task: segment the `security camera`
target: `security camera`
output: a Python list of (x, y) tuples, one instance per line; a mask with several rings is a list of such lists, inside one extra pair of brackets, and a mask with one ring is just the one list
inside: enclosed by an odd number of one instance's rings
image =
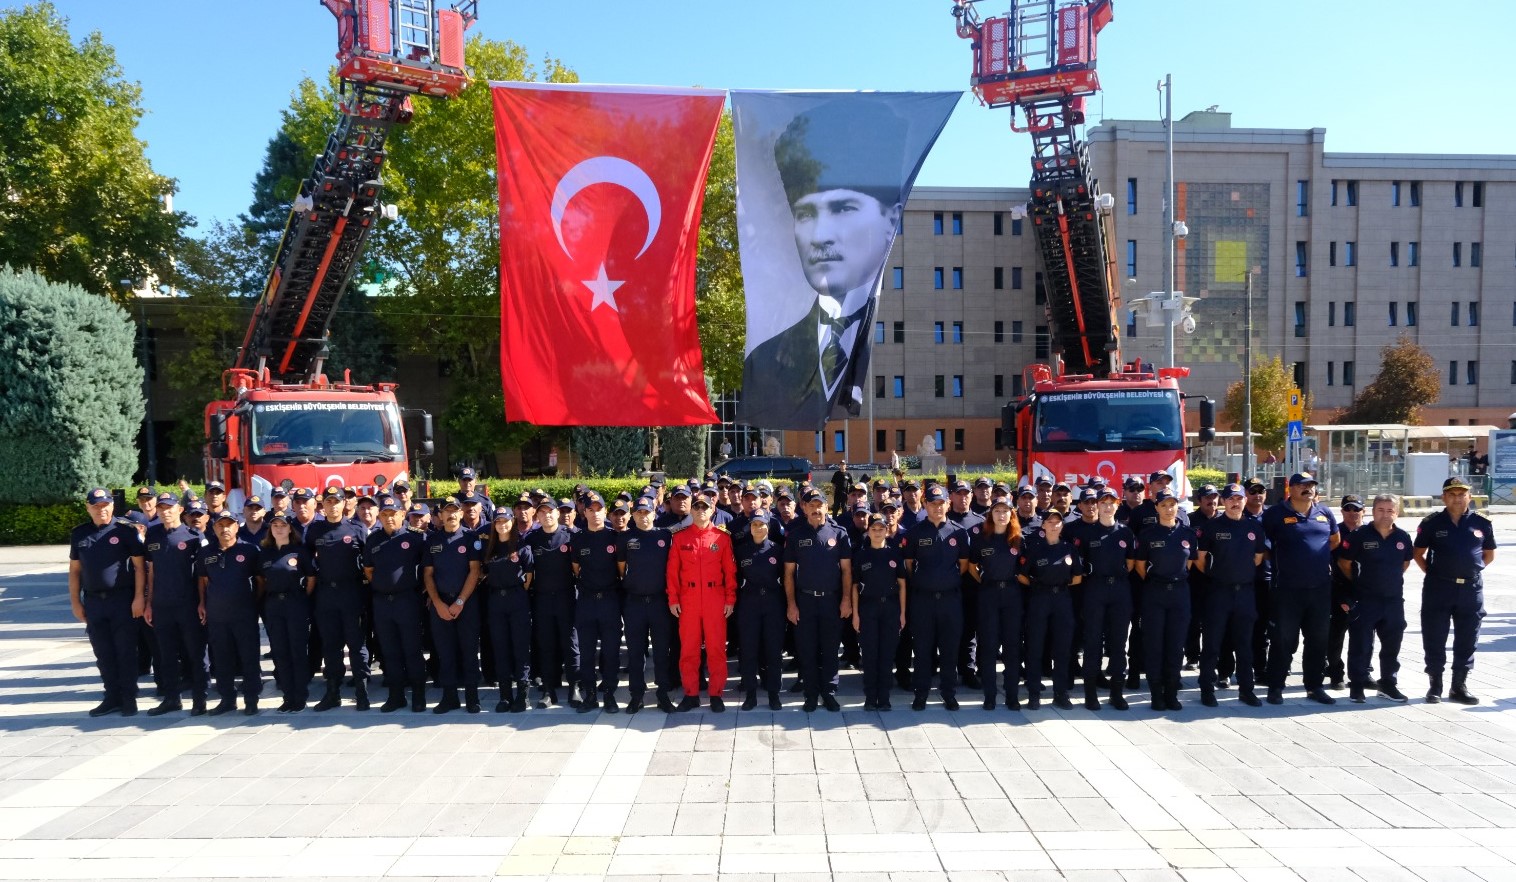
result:
[(1193, 315), (1186, 314), (1181, 321), (1181, 327), (1184, 333), (1188, 335), (1195, 333), (1197, 326), (1196, 321)]
[(1173, 233), (1175, 237), (1181, 239), (1187, 237), (1189, 230), (1186, 224), (1182, 221), (1175, 221), (1173, 225)]
[(1026, 218), (1028, 213), (1026, 203), (1015, 205), (1010, 208), (1010, 214), (1013, 220), (1022, 220)]

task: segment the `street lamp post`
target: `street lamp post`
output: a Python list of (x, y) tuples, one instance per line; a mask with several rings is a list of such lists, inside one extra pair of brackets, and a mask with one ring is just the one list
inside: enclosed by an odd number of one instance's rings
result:
[[(1172, 75), (1168, 74), (1159, 88), (1164, 92), (1165, 105), (1164, 114), (1164, 124), (1166, 136), (1166, 172), (1163, 220), (1164, 226), (1163, 274), (1166, 309), (1174, 310), (1172, 302), (1175, 297), (1175, 244), (1174, 189), (1174, 143), (1172, 109)], [(1164, 357), (1166, 367), (1175, 367), (1174, 321), (1170, 320), (1166, 325)]]
[(1245, 388), (1243, 440), (1244, 444), (1243, 477), (1254, 475), (1255, 454), (1253, 440), (1252, 413), (1252, 359), (1253, 353), (1252, 320), (1253, 273), (1250, 269), (1246, 274), (1245, 285), (1246, 294), (1245, 317), (1244, 377)]

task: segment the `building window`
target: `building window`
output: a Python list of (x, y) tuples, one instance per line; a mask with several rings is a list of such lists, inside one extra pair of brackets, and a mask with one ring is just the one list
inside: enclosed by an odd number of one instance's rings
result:
[(845, 432), (841, 430), (836, 430), (833, 434), (833, 452), (842, 453), (846, 453), (846, 439)]
[(1130, 216), (1137, 214), (1137, 178), (1127, 178), (1127, 214)]
[(1308, 216), (1309, 201), (1309, 180), (1297, 180), (1297, 217), (1304, 217)]
[(882, 453), (887, 451), (886, 442), (887, 435), (885, 429), (878, 429), (875, 433), (875, 452)]
[(1308, 273), (1308, 251), (1307, 242), (1298, 240), (1295, 244), (1295, 269), (1297, 277), (1307, 277)]
[(934, 397), (939, 398), (944, 398), (946, 386), (945, 381), (945, 375), (935, 375), (934, 380)]
[(1127, 240), (1126, 249), (1126, 269), (1128, 278), (1135, 278), (1137, 274), (1137, 244), (1135, 240)]
[(1391, 187), (1392, 207), (1401, 207), (1401, 198), (1402, 186), (1400, 181), (1393, 181)]
[(1389, 248), (1389, 265), (1392, 267), (1399, 267), (1399, 242), (1391, 242)]
[(1041, 271), (1034, 274), (1034, 304), (1039, 305), (1045, 305), (1047, 302), (1047, 293), (1044, 275)]
[(1328, 361), (1326, 375), (1326, 384), (1328, 387), (1335, 385), (1335, 362), (1332, 361)]
[(1356, 322), (1356, 302), (1345, 302), (1343, 305), (1343, 325), (1349, 327), (1355, 326)]
[(944, 344), (944, 323), (939, 321), (934, 323), (934, 343), (939, 344)]
[(1469, 264), (1471, 268), (1477, 268), (1481, 267), (1482, 261), (1482, 244), (1479, 242), (1470, 242)]
[(1298, 338), (1305, 337), (1307, 324), (1306, 315), (1306, 305), (1304, 301), (1296, 301), (1294, 305), (1294, 336)]
[(1125, 334), (1129, 338), (1134, 338), (1138, 335), (1137, 314), (1135, 309), (1127, 311), (1127, 322)]
[(1003, 212), (993, 212), (993, 235), (999, 236), (1003, 234)]
[(892, 330), (893, 336), (893, 342), (897, 344), (903, 344), (905, 341), (905, 323), (902, 321), (894, 321)]
[(1405, 322), (1406, 326), (1416, 326), (1418, 322), (1418, 304), (1413, 301), (1406, 303), (1405, 318)]
[(944, 214), (941, 212), (935, 212), (933, 216), (933, 229), (934, 235), (939, 236), (944, 235)]
[(956, 428), (954, 431), (954, 450), (960, 451), (965, 449), (965, 430), (962, 428)]
[(904, 429), (897, 429), (895, 439), (895, 450), (904, 450), (906, 447), (906, 433)]
[(1346, 206), (1351, 207), (1356, 207), (1358, 202), (1358, 186), (1359, 182), (1355, 180), (1345, 181)]
[(824, 451), (824, 433), (818, 430), (815, 434), (815, 451), (819, 454)]
[(1455, 386), (1458, 384), (1458, 363), (1455, 359), (1449, 362), (1448, 379), (1448, 385)]
[(896, 374), (893, 378), (893, 397), (897, 399), (903, 399), (905, 392), (904, 377)]
[(1023, 290), (1023, 271), (1021, 266), (1016, 266), (1011, 268), (1011, 288), (1014, 290)]
[(905, 234), (904, 217), (903, 211), (897, 218), (896, 233), (897, 236), (902, 236)]
[(993, 326), (993, 343), (1000, 344), (1004, 342), (1004, 322), (997, 320)]
[(1455, 301), (1450, 304), (1451, 310), (1450, 326), (1455, 327), (1460, 326), (1460, 303)]
[(1334, 179), (1330, 183), (1330, 205), (1335, 208), (1339, 203), (1339, 181)]
[(1295, 386), (1299, 388), (1306, 388), (1307, 374), (1307, 366), (1306, 362), (1301, 361), (1293, 363), (1292, 375)]
[(996, 427), (994, 430), (994, 446), (997, 451), (1004, 449), (1004, 440), (1002, 435), (1002, 431), (1000, 427)]
[(1331, 301), (1328, 305), (1328, 327), (1335, 327), (1336, 323), (1336, 301)]
[(1337, 267), (1337, 244), (1334, 240), (1329, 243), (1329, 267)]
[(1421, 182), (1414, 181), (1410, 183), (1409, 199), (1411, 207), (1419, 207), (1421, 203)]
[(886, 396), (886, 379), (884, 375), (875, 375), (875, 399), (884, 399)]
[(936, 449), (940, 451), (946, 449), (944, 445), (944, 429), (939, 428), (934, 431), (934, 440)]
[(1342, 368), (1342, 384), (1345, 386), (1351, 386), (1355, 385), (1355, 363), (1352, 361), (1344, 361)]
[(953, 322), (952, 330), (953, 334), (953, 344), (962, 344), (964, 341), (964, 331), (962, 321)]
[(1472, 206), (1476, 208), (1483, 207), (1484, 195), (1484, 182), (1473, 182), (1471, 187), (1472, 191)]
[(963, 286), (963, 269), (960, 267), (952, 267), (952, 288), (955, 290), (962, 290)]
[(1013, 374), (1011, 381), (1011, 395), (1018, 398), (1024, 395), (1024, 377), (1020, 374)]
[(1407, 243), (1407, 265), (1410, 267), (1419, 267), (1419, 242), (1412, 241)]
[(1350, 267), (1356, 267), (1356, 242), (1348, 241), (1344, 243), (1344, 265)]
[(964, 398), (964, 384), (962, 375), (954, 375), (952, 382), (952, 390), (954, 398)]
[(1467, 305), (1467, 323), (1469, 327), (1479, 326), (1479, 304), (1476, 302), (1469, 302)]
[(874, 342), (880, 344), (884, 343), (886, 335), (884, 322), (880, 321), (875, 323), (875, 327)]
[(1456, 208), (1462, 208), (1464, 203), (1464, 189), (1463, 182), (1455, 182), (1454, 189), (1454, 203)]
[(895, 290), (903, 290), (904, 284), (904, 274), (903, 267), (892, 267), (892, 288)]
[(1012, 320), (1011, 342), (1018, 344), (1023, 342), (1023, 322), (1018, 320)]
[(933, 286), (935, 290), (943, 290), (945, 286), (945, 275), (943, 267), (934, 267)]
[(1003, 397), (1004, 393), (1004, 375), (996, 374), (993, 378), (993, 396), (997, 398)]
[(1478, 362), (1471, 360), (1466, 362), (1466, 373), (1465, 377), (1467, 385), (1473, 386), (1478, 385)]
[(1395, 327), (1398, 323), (1398, 305), (1395, 301), (1388, 303), (1388, 326)]
[(1021, 236), (1023, 233), (1023, 219), (1013, 217), (1011, 227), (1013, 236)]
[(1453, 256), (1452, 263), (1453, 267), (1461, 267), (1462, 263), (1462, 243), (1455, 242), (1453, 245)]
[(1004, 268), (997, 266), (993, 268), (993, 289), (1001, 291), (1004, 287)]
[(1035, 340), (1034, 357), (1040, 359), (1045, 359), (1049, 358), (1050, 350), (1050, 336), (1048, 326), (1035, 326)]
[(951, 225), (952, 235), (960, 237), (963, 233), (963, 216), (961, 212), (953, 212), (951, 218)]

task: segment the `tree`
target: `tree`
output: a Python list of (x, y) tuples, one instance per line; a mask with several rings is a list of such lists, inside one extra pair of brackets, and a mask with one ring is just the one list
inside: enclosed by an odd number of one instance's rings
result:
[(140, 86), (124, 79), (113, 50), (96, 31), (73, 45), (66, 24), (52, 4), (46, 2), (0, 13), (0, 264), (32, 267), (52, 281), (74, 284), (92, 293), (121, 299), (134, 284), (152, 275), (168, 280), (189, 219), (184, 214), (164, 212), (164, 199), (176, 191), (175, 181), (154, 172), (134, 131), (142, 115)]
[(666, 427), (659, 430), (660, 449), (664, 471), (670, 475), (683, 478), (693, 477), (700, 478), (705, 474), (707, 463), (707, 449), (709, 441), (709, 426), (692, 426)]
[[(1255, 447), (1271, 450), (1283, 448), (1286, 442), (1287, 416), (1289, 392), (1294, 386), (1293, 376), (1279, 356), (1254, 366), (1252, 374), (1252, 423)], [(1244, 426), (1245, 383), (1240, 380), (1229, 386), (1222, 413), (1229, 424), (1239, 430)], [(1311, 408), (1308, 395), (1303, 403), (1307, 414)]]
[(572, 430), (571, 441), (582, 474), (603, 477), (616, 477), (635, 474), (642, 468), (647, 444), (647, 429), (632, 427), (576, 427)]
[(0, 267), (0, 327), (7, 344), (0, 348), (0, 396), (6, 403), (0, 410), (0, 502), (49, 503), (77, 500), (90, 486), (122, 486), (131, 480), (139, 462), (136, 440), (144, 419), (143, 371), (136, 358), (136, 327), (121, 306), (76, 286), (51, 283), (34, 271)]
[(719, 124), (704, 192), (696, 267), (696, 309), (705, 370), (711, 386), (719, 393), (735, 391), (741, 387), (745, 338), (745, 312), (743, 279), (741, 273), (736, 214), (736, 173), (734, 132), (730, 113), (724, 112)]
[(1436, 403), (1440, 396), (1441, 379), (1431, 354), (1403, 335), (1394, 344), (1386, 345), (1381, 351), (1381, 367), (1374, 379), (1358, 393), (1349, 407), (1334, 422), (1341, 424), (1420, 424), (1420, 408)]

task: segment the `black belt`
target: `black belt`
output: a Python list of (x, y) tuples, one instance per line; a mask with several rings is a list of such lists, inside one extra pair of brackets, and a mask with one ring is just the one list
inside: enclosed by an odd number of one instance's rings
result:
[(413, 601), (419, 599), (419, 595), (413, 591), (400, 591), (396, 592), (374, 592), (373, 596), (375, 600), (395, 601), (408, 599)]
[(1154, 587), (1159, 587), (1172, 588), (1181, 584), (1185, 584), (1185, 579), (1159, 579), (1149, 581), (1148, 585)]
[(783, 594), (782, 589), (774, 588), (764, 587), (762, 588), (747, 588), (742, 590), (739, 595), (741, 597), (747, 597), (752, 596), (763, 597), (771, 595), (779, 595)]
[(1089, 578), (1093, 580), (1100, 580), (1110, 584), (1115, 584), (1118, 580), (1125, 581), (1128, 575), (1124, 573), (1120, 575), (1108, 575), (1092, 574)]
[(1034, 588), (1045, 593), (1058, 594), (1066, 592), (1070, 590), (1071, 586), (1067, 585), (1052, 585), (1038, 584), (1034, 583)]
[(122, 599), (128, 599), (134, 595), (126, 592), (108, 591), (90, 591), (82, 590), (80, 595), (99, 600), (106, 600), (115, 598)]
[(615, 595), (614, 589), (606, 589), (606, 590), (591, 592), (581, 591), (579, 595), (581, 599), (589, 598), (587, 599), (600, 600), (616, 596)]
[(879, 595), (860, 595), (860, 600), (864, 602), (870, 602), (883, 604), (884, 603), (898, 602), (898, 597), (892, 594), (883, 594)]
[(489, 594), (497, 596), (507, 596), (519, 592), (524, 592), (524, 586), (518, 585), (501, 588), (497, 587), (489, 590)]
[(941, 600), (950, 597), (958, 596), (960, 592), (956, 589), (932, 590), (924, 589), (920, 589), (917, 596), (928, 597), (935, 600)]
[(280, 600), (297, 596), (303, 596), (304, 592), (296, 590), (288, 591), (265, 591), (265, 597), (269, 599), (275, 599)]
[(1221, 588), (1225, 590), (1229, 589), (1235, 593), (1245, 589), (1253, 589), (1253, 582), (1242, 582), (1240, 583), (1230, 583), (1222, 584)]
[(797, 594), (805, 595), (819, 598), (832, 597), (836, 596), (838, 592), (830, 589), (819, 591), (815, 591), (807, 589), (797, 589)]
[(1428, 577), (1437, 581), (1445, 582), (1457, 585), (1471, 585), (1481, 582), (1482, 577), (1477, 575), (1468, 577), (1455, 577), (1435, 575)]
[(628, 594), (627, 599), (630, 601), (635, 601), (647, 603), (661, 599), (666, 600), (666, 593), (654, 592), (652, 593), (634, 593)]
[(1020, 584), (1013, 579), (1009, 580), (989, 580), (985, 585), (985, 587), (997, 588), (1009, 588)]

